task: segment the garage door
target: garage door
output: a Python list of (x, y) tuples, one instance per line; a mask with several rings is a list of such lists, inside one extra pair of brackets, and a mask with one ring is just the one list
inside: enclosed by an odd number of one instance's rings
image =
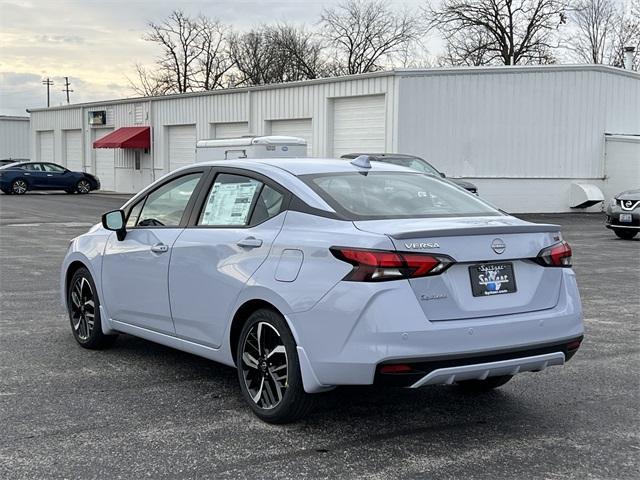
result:
[[(95, 173), (100, 181), (102, 190), (115, 191), (115, 149), (107, 148), (101, 148), (99, 149), (94, 149), (96, 170)], [(98, 129), (93, 132), (94, 141), (99, 139), (113, 132), (113, 129)]]
[(182, 125), (180, 126), (172, 126), (168, 127), (169, 150), (169, 170), (171, 171), (183, 166), (190, 165), (195, 162), (196, 131), (195, 125)]
[(248, 122), (234, 122), (232, 123), (219, 123), (213, 124), (213, 137), (217, 139), (232, 138), (236, 138), (248, 135), (249, 131)]
[(372, 153), (385, 151), (385, 99), (384, 95), (340, 98), (334, 100), (333, 145), (333, 155), (338, 157), (344, 153), (365, 152)]
[(64, 159), (64, 163), (67, 168), (73, 171), (83, 171), (83, 166), (81, 134), (81, 130), (68, 130), (64, 132), (64, 142), (65, 146)]
[(307, 143), (307, 155), (312, 155), (312, 140), (313, 136), (312, 129), (312, 119), (291, 119), (287, 120), (275, 120), (271, 121), (271, 135), (281, 135), (299, 137), (304, 138)]
[(54, 149), (54, 131), (42, 131), (38, 133), (38, 142), (39, 146), (38, 159), (40, 161), (55, 162)]

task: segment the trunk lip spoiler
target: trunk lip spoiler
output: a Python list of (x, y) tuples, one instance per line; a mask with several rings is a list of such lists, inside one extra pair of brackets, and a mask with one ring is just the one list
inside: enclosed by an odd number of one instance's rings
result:
[(413, 239), (421, 237), (434, 237), (478, 235), (507, 234), (560, 232), (561, 228), (559, 225), (549, 224), (527, 224), (519, 225), (497, 225), (475, 226), (455, 228), (448, 228), (429, 230), (419, 230), (392, 234), (388, 234), (391, 238), (399, 240)]

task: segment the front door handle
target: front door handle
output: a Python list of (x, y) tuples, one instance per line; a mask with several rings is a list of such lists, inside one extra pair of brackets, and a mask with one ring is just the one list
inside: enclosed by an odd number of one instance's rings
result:
[(156, 244), (151, 247), (151, 251), (155, 253), (166, 253), (169, 249), (170, 248), (166, 245), (162, 243), (157, 243), (159, 244)]
[(257, 248), (261, 246), (263, 242), (261, 239), (258, 239), (254, 237), (251, 236), (237, 242), (238, 247), (249, 248)]

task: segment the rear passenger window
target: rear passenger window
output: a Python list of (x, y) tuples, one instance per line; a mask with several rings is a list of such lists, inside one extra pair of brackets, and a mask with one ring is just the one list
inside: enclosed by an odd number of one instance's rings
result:
[(219, 174), (216, 178), (203, 208), (198, 224), (204, 226), (244, 226), (258, 224), (278, 214), (282, 207), (283, 195), (272, 188), (255, 179), (239, 175), (229, 174)]
[(260, 223), (276, 215), (281, 212), (284, 197), (281, 193), (272, 188), (265, 184), (257, 200), (251, 219), (250, 224), (253, 225)]

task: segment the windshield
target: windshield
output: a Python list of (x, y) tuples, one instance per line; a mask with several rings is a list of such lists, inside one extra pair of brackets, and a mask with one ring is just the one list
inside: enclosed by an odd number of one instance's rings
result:
[(15, 167), (21, 165), (22, 162), (15, 162), (6, 164), (0, 166), (0, 170), (3, 169), (7, 169)]
[(400, 172), (373, 172), (365, 173), (346, 173), (314, 174), (299, 177), (304, 181), (341, 215), (352, 220), (459, 216), (499, 216), (503, 214), (475, 196), (439, 178), (420, 173)]
[(421, 172), (433, 175), (439, 176), (440, 172), (438, 171), (432, 166), (427, 162), (423, 160), (418, 158), (404, 157), (391, 157), (388, 156), (384, 157), (379, 157), (375, 158), (376, 161), (380, 161), (386, 163), (405, 167)]

